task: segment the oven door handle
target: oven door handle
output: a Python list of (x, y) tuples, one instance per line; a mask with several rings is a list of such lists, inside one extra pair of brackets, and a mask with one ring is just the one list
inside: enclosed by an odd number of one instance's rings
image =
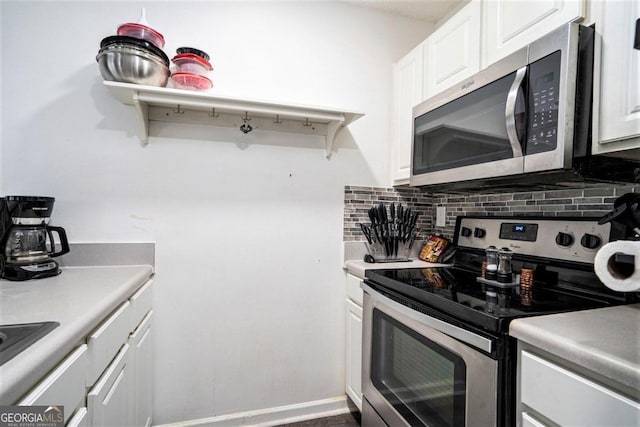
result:
[(515, 113), (516, 106), (518, 95), (522, 82), (526, 75), (527, 67), (523, 67), (517, 71), (513, 82), (508, 93), (507, 97), (505, 110), (506, 122), (506, 128), (508, 139), (512, 149), (514, 158), (521, 157), (523, 156), (522, 147), (519, 136), (516, 122)]
[(369, 286), (363, 283), (361, 287), (373, 300), (402, 314), (402, 315), (410, 318), (417, 322), (463, 342), (474, 346), (489, 353), (493, 351), (493, 340), (486, 338), (464, 329), (409, 308), (377, 292)]

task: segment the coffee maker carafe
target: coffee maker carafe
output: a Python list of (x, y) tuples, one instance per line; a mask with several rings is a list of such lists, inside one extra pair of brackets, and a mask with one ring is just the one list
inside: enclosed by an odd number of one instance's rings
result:
[[(54, 276), (60, 273), (59, 265), (53, 258), (69, 252), (69, 246), (65, 230), (61, 227), (57, 227), (48, 225), (55, 199), (51, 197), (23, 196), (8, 196), (0, 201), (0, 231), (3, 235), (0, 239), (0, 277), (17, 281)], [(54, 234), (58, 236), (61, 246), (60, 250), (56, 252)]]

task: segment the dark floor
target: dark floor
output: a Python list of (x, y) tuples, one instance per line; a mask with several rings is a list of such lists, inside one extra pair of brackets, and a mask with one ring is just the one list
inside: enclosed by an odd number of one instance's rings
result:
[(349, 427), (356, 427), (360, 426), (359, 413), (351, 414), (353, 413), (349, 413), (341, 415), (299, 422), (286, 424), (276, 427), (328, 427), (332, 426)]

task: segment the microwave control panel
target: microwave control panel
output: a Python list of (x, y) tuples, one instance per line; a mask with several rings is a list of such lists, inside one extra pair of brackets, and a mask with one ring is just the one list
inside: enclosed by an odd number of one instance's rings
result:
[(531, 154), (554, 150), (557, 145), (558, 111), (558, 96), (561, 53), (558, 51), (542, 59), (533, 63), (529, 67), (528, 76), (529, 108), (530, 114), (528, 120), (526, 153)]

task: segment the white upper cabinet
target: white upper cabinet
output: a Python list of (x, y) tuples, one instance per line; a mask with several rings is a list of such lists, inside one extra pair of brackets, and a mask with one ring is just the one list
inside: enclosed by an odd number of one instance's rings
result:
[(407, 55), (395, 64), (393, 68), (393, 115), (390, 150), (393, 185), (401, 185), (409, 183), (412, 134), (412, 108), (423, 100), (423, 44), (415, 48)]
[(428, 37), (424, 42), (415, 48), (393, 66), (393, 117), (391, 137), (391, 172), (393, 185), (405, 185), (409, 183), (413, 126), (412, 113), (413, 107), (426, 99), (476, 73), (480, 68), (481, 30), (481, 18), (482, 0), (472, 0)]
[(601, 1), (593, 2), (592, 9), (593, 17), (596, 23), (596, 48), (595, 63), (600, 65), (594, 67), (595, 78), (594, 85), (594, 133), (593, 154), (599, 154), (616, 152), (620, 155), (628, 155), (636, 158), (640, 157), (640, 50), (634, 49), (634, 39), (636, 20), (640, 18), (640, 0), (621, 0), (613, 3)]
[(483, 21), (483, 53), (482, 66), (485, 67), (504, 57), (566, 23), (581, 20), (585, 15), (585, 0), (489, 0), (484, 2)]
[(391, 170), (393, 185), (405, 185), (409, 183), (413, 126), (412, 113), (413, 107), (426, 99), (476, 73), (480, 70), (481, 28), (481, 18), (482, 0), (472, 0), (428, 37), (424, 42), (415, 48), (393, 66), (393, 117), (391, 139)]
[[(393, 70), (393, 81), (394, 98), (390, 148), (392, 185), (403, 185), (409, 182), (413, 125), (412, 120), (412, 110), (414, 106), (471, 76), (508, 55), (567, 23), (584, 20), (587, 13), (585, 0), (472, 0), (437, 29), (420, 45), (395, 64)], [(610, 141), (627, 138), (640, 128), (640, 82), (632, 77), (640, 74), (638, 51), (617, 46), (607, 54), (625, 57), (624, 61), (615, 59), (606, 66), (615, 67), (624, 62), (624, 81), (607, 82), (606, 78), (615, 79), (615, 72), (607, 74), (604, 65), (602, 71), (603, 87), (613, 86), (614, 96), (607, 95), (608, 104), (603, 104), (601, 118), (608, 123), (601, 131)], [(623, 1), (628, 3), (606, 19), (614, 21), (625, 15), (625, 28), (638, 18), (638, 0), (619, 0), (609, 6), (615, 10)], [(600, 25), (597, 13), (591, 11), (590, 22), (596, 22), (596, 30)], [(626, 140), (613, 145), (627, 144), (631, 147), (638, 147), (638, 143)], [(606, 141), (597, 148), (605, 152)], [(591, 0), (590, 4), (596, 2), (605, 0)], [(611, 129), (613, 136), (606, 136)]]
[(427, 99), (449, 87), (476, 73), (480, 70), (481, 32), (481, 9), (482, 2), (478, 0), (473, 0), (447, 21), (433, 33), (429, 36), (424, 44), (425, 49), (424, 56), (424, 93), (422, 98)]

